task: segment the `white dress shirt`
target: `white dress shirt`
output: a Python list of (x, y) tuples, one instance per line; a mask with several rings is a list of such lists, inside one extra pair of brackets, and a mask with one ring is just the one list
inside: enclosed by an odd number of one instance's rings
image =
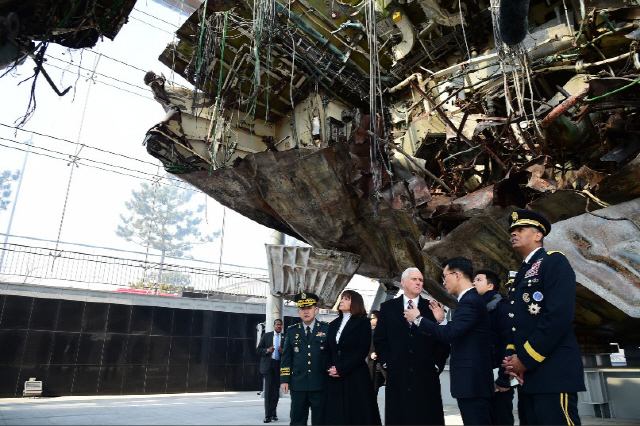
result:
[(463, 296), (465, 294), (474, 287), (472, 287), (474, 286), (470, 287), (462, 291), (458, 296), (457, 301), (459, 302)]
[(542, 249), (542, 247), (537, 247), (539, 248), (534, 249), (525, 259), (524, 261), (528, 263), (530, 260), (538, 250)]
[(420, 295), (412, 299), (410, 299), (404, 294), (403, 293), (404, 310), (408, 309), (408, 301), (411, 300), (412, 300), (413, 308), (416, 309), (417, 309), (419, 301), (420, 301)]
[(336, 334), (336, 343), (340, 342), (339, 341), (339, 339), (344, 328), (351, 316), (351, 313), (343, 313), (343, 315), (341, 323), (339, 328)]

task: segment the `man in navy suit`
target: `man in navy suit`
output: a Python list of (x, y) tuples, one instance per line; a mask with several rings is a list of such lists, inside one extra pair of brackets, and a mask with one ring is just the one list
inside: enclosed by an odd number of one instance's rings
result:
[(434, 320), (428, 301), (420, 296), (423, 286), (423, 275), (418, 268), (408, 268), (402, 275), (401, 282), (403, 289), (403, 296), (384, 302), (381, 306), (373, 339), (378, 361), (387, 371), (385, 398), (385, 425), (444, 425), (444, 417), (439, 376), (443, 369), (449, 353), (449, 346), (419, 332), (414, 324), (408, 322), (403, 315), (404, 310), (408, 308), (428, 318)]
[[(492, 425), (491, 400), (494, 390), (491, 356), (491, 347), (489, 315), (484, 301), (472, 284), (473, 272), (472, 261), (463, 257), (454, 257), (444, 263), (442, 276), (445, 288), (449, 294), (457, 296), (458, 300), (454, 315), (451, 321), (444, 325), (440, 325), (432, 320), (421, 316), (414, 310), (405, 310), (404, 317), (418, 326), (418, 331), (447, 343), (451, 343), (450, 372), (451, 395), (457, 400), (464, 425)], [(439, 302), (431, 301), (431, 308), (438, 320), (444, 320), (444, 312)]]
[(519, 415), (521, 424), (537, 425), (559, 424), (580, 425), (577, 405), (577, 393), (585, 390), (582, 359), (573, 329), (576, 289), (576, 276), (568, 260), (561, 252), (547, 251), (543, 248), (543, 238), (551, 231), (551, 223), (541, 215), (531, 210), (517, 210), (511, 215), (509, 229), (513, 249), (523, 257), (524, 261), (511, 286), (509, 302), (512, 335), (508, 345), (504, 365), (509, 372), (521, 382), (519, 393)]
[(263, 421), (265, 423), (278, 420), (276, 412), (279, 399), (280, 385), (280, 360), (283, 353), (283, 336), (282, 331), (283, 327), (283, 323), (281, 319), (274, 320), (274, 331), (265, 333), (262, 337), (256, 350), (257, 353), (260, 357), (260, 372), (264, 377), (264, 381), (265, 417)]

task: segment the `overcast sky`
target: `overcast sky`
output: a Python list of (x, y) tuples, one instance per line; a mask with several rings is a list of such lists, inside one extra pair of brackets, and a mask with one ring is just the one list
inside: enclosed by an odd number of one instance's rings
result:
[[(38, 79), (36, 93), (37, 110), (21, 132), (10, 127), (25, 114), (29, 100), (32, 80), (17, 84), (33, 74), (34, 63), (31, 59), (0, 80), (0, 139), (0, 171), (21, 169), (25, 156), (23, 143), (33, 137), (34, 147), (29, 155), (11, 229), (11, 234), (57, 241), (61, 224), (60, 240), (64, 241), (136, 251), (145, 250), (114, 235), (122, 213), (127, 213), (124, 204), (131, 196), (131, 191), (157, 174), (159, 161), (148, 155), (142, 144), (146, 131), (163, 118), (164, 112), (143, 82), (144, 71), (153, 70), (172, 79), (174, 74), (157, 59), (186, 17), (160, 3), (140, 0), (114, 41), (105, 39), (92, 49), (70, 50), (54, 44), (49, 45), (45, 67), (59, 88), (73, 87), (66, 96), (58, 98), (42, 76)], [(222, 262), (266, 268), (265, 245), (272, 231), (227, 209)], [(222, 206), (199, 191), (193, 198), (194, 205), (207, 203), (207, 208), (202, 214), (201, 233), (212, 233), (222, 227)], [(198, 247), (191, 253), (198, 259), (218, 262), (220, 255), (220, 239), (213, 243)], [(71, 167), (67, 165), (69, 157), (77, 152), (79, 145), (34, 134), (30, 131), (88, 145), (79, 152), (80, 159), (69, 184)], [(0, 232), (6, 233), (12, 205), (0, 214)], [(43, 242), (9, 239), (18, 244), (51, 247)], [(106, 154), (90, 147), (114, 152), (122, 156)], [(183, 85), (189, 84), (177, 75), (176, 80)], [(89, 247), (77, 251), (94, 252)], [(38, 154), (44, 154), (62, 159), (54, 159)], [(67, 206), (63, 216), (65, 198)]]

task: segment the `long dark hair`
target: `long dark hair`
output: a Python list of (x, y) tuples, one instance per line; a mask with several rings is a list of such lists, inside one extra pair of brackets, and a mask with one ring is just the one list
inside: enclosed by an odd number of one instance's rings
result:
[[(341, 299), (346, 295), (348, 295), (351, 301), (350, 312), (353, 317), (367, 317), (367, 314), (362, 296), (357, 292), (353, 290), (346, 290), (341, 294)], [(339, 309), (339, 318), (342, 318), (343, 314)]]

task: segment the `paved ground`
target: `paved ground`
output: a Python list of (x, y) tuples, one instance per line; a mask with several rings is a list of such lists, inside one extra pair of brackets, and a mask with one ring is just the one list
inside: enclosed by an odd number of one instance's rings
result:
[[(166, 425), (170, 424), (185, 425), (251, 425), (262, 424), (263, 414), (263, 399), (254, 392), (226, 392), (213, 393), (113, 396), (85, 396), (49, 398), (0, 399), (0, 425)], [(586, 425), (619, 425), (640, 424), (640, 419), (605, 419), (582, 416), (582, 422)], [(272, 425), (289, 425), (290, 397), (280, 399), (278, 412), (280, 420)], [(452, 405), (445, 405), (446, 425), (462, 424), (458, 409)], [(379, 403), (381, 414), (384, 414), (384, 401), (381, 396)]]

